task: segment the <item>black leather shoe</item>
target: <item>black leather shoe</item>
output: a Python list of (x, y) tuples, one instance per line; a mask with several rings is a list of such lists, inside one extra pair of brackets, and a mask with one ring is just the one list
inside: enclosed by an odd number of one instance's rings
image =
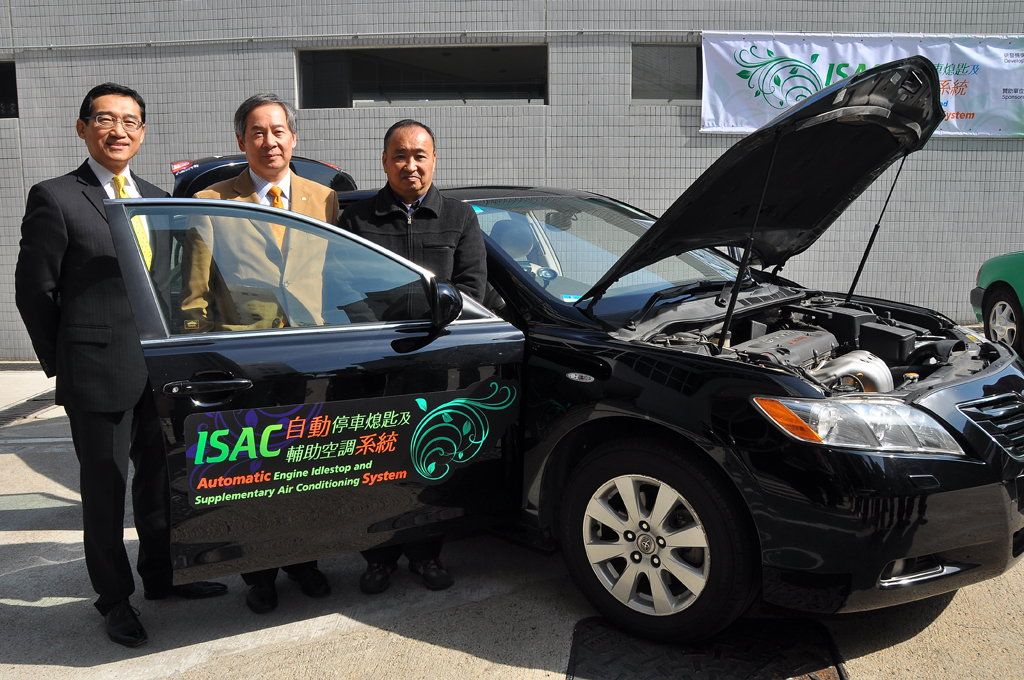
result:
[(173, 596), (185, 599), (201, 599), (223, 595), (227, 592), (227, 585), (216, 582), (200, 581), (188, 584), (172, 586), (166, 590), (146, 590), (144, 594), (146, 600), (159, 600), (168, 598)]
[(278, 604), (278, 599), (274, 583), (264, 584), (253, 585), (250, 589), (246, 597), (246, 603), (250, 610), (258, 614), (267, 613), (274, 610)]
[(320, 598), (325, 597), (331, 593), (331, 587), (324, 574), (318, 568), (311, 567), (293, 572), (286, 571), (288, 578), (298, 583), (302, 592), (307, 596), (313, 598)]
[(368, 594), (378, 594), (387, 590), (390, 585), (390, 575), (397, 569), (397, 564), (374, 563), (368, 564), (365, 572), (360, 576), (359, 587), (362, 592)]
[(443, 590), (448, 588), (453, 585), (454, 581), (452, 577), (445, 567), (436, 559), (429, 559), (429, 560), (410, 562), (409, 567), (411, 572), (419, 576), (427, 588), (431, 590)]
[(127, 647), (138, 647), (148, 641), (148, 636), (138, 617), (138, 610), (131, 606), (128, 600), (124, 600), (116, 605), (104, 615), (106, 632), (111, 640)]

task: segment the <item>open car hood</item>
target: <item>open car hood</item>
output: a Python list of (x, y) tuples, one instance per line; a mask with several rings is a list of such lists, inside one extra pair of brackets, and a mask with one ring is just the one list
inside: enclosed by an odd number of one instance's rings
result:
[(746, 244), (763, 193), (764, 199), (753, 241), (753, 256), (761, 266), (779, 265), (810, 247), (857, 197), (894, 161), (923, 147), (944, 116), (939, 99), (939, 80), (933, 63), (919, 55), (879, 66), (823, 89), (733, 145), (706, 170), (582, 298), (600, 297), (617, 279), (664, 258), (698, 248)]

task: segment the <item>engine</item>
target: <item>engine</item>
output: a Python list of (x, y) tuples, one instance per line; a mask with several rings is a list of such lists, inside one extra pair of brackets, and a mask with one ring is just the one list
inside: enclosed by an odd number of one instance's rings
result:
[(836, 336), (826, 330), (779, 330), (735, 346), (732, 350), (758, 363), (772, 363), (780, 365), (799, 366), (818, 381), (830, 387), (845, 391), (872, 392), (888, 392), (894, 389), (894, 380), (887, 364), (881, 358), (865, 350), (854, 350), (835, 357), (840, 344)]
[(738, 320), (734, 327), (735, 344), (718, 349), (721, 323), (696, 329), (679, 330), (680, 324), (667, 323), (645, 342), (701, 354), (722, 356), (759, 364), (790, 367), (834, 392), (864, 392), (885, 393), (909, 386), (948, 363), (953, 353), (965, 354), (964, 336), (949, 325), (935, 318), (907, 312), (902, 319), (885, 309), (881, 313), (857, 303), (845, 305), (832, 298), (819, 297), (799, 303), (771, 307)]
[(808, 372), (823, 384), (831, 386), (840, 391), (869, 392), (883, 393), (892, 391), (895, 387), (893, 376), (888, 366), (882, 359), (864, 350), (855, 350), (828, 361)]

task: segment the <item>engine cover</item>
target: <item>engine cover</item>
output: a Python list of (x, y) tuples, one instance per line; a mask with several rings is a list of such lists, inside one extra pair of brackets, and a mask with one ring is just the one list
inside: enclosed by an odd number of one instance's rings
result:
[(838, 344), (835, 336), (827, 331), (782, 330), (773, 332), (743, 343), (733, 346), (734, 351), (745, 354), (754, 361), (768, 362), (783, 365), (799, 366), (807, 368), (832, 355)]

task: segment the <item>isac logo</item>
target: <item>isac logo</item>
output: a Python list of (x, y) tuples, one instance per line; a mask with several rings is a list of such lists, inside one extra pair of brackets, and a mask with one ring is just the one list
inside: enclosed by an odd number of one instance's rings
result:
[(737, 51), (733, 56), (735, 63), (742, 68), (735, 74), (746, 81), (755, 98), (759, 98), (774, 109), (784, 109), (812, 95), (833, 82), (867, 70), (866, 64), (828, 63), (824, 79), (817, 72), (818, 53), (811, 54), (808, 61), (789, 56), (775, 54), (773, 50), (752, 45), (748, 48)]

